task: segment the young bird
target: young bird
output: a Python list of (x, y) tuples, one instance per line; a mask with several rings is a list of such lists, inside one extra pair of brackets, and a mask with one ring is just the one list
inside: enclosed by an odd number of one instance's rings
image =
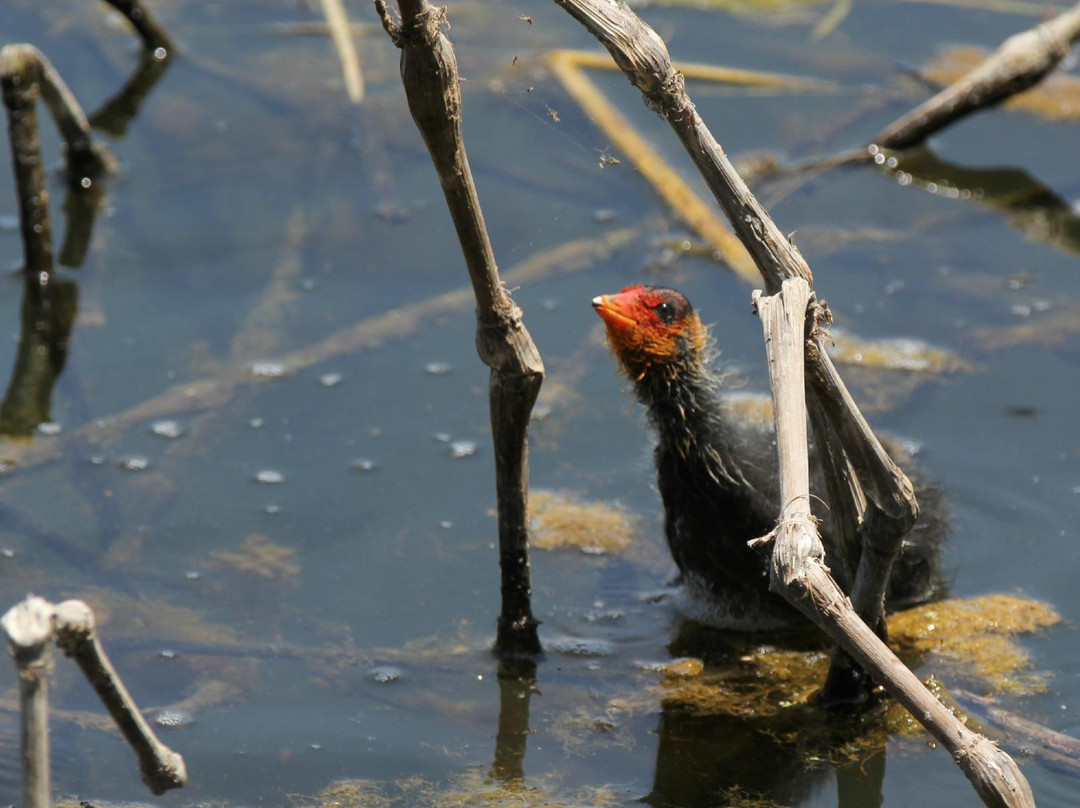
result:
[[(747, 543), (773, 529), (779, 512), (776, 450), (772, 432), (742, 427), (726, 415), (719, 394), (719, 380), (707, 367), (712, 357), (710, 335), (686, 297), (673, 289), (633, 285), (616, 294), (595, 297), (591, 304), (606, 324), (608, 341), (655, 430), (657, 443), (654, 456), (665, 514), (665, 534), (679, 573), (676, 604), (686, 616), (718, 627), (745, 630), (776, 628), (801, 619), (797, 611), (768, 589), (767, 559)], [(890, 602), (912, 602), (929, 598), (937, 582), (937, 545), (941, 538), (925, 518), (910, 535), (893, 569), (889, 594)], [(848, 588), (852, 571), (857, 567), (859, 548), (842, 547), (825, 520), (821, 526), (827, 561), (843, 588)]]

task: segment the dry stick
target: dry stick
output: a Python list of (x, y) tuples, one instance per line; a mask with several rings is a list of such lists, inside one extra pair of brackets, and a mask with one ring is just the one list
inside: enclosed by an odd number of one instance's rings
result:
[(880, 147), (901, 149), (916, 145), (952, 122), (977, 110), (991, 106), (1034, 85), (1046, 75), (1069, 53), (1071, 46), (1080, 36), (1080, 3), (1053, 19), (1009, 38), (979, 65), (956, 82), (882, 130), (871, 142)]
[(755, 292), (755, 304), (762, 321), (772, 384), (781, 487), (781, 513), (776, 529), (761, 541), (774, 541), (769, 585), (839, 642), (931, 732), (967, 776), (986, 805), (1033, 808), (1035, 802), (1030, 787), (1013, 760), (988, 739), (964, 726), (949, 709), (934, 697), (857, 615), (851, 604), (827, 571), (823, 549), (810, 508), (803, 348), (807, 308), (811, 296), (809, 287), (801, 278), (784, 281), (781, 294), (766, 298)]
[[(680, 74), (674, 69), (662, 39), (619, 0), (555, 0), (601, 41), (630, 80), (643, 92), (647, 104), (669, 121), (761, 271), (769, 293), (777, 293), (785, 280), (799, 278), (811, 285), (811, 270), (795, 246), (781, 232), (738, 175), (689, 100)], [(957, 752), (956, 760), (988, 805), (1033, 806), (1029, 787), (1012, 759), (995, 749), (996, 756), (981, 751), (984, 740), (964, 729), (898, 660), (905, 675), (889, 678), (887, 688), (937, 737), (950, 736), (946, 747)], [(909, 500), (910, 482), (883, 452), (854, 405), (826, 353), (815, 349), (807, 357), (815, 389), (826, 412), (840, 411), (835, 421), (846, 451), (860, 476), (869, 480), (867, 495), (882, 500), (875, 504), (883, 514), (890, 514)], [(812, 592), (829, 592), (829, 597), (813, 599), (814, 617), (861, 664), (876, 673), (895, 657), (850, 607), (846, 597), (820, 564), (810, 566), (819, 587)], [(781, 564), (795, 560), (774, 552), (774, 563)], [(884, 488), (889, 480), (900, 483), (894, 491)], [(979, 754), (968, 754), (970, 745), (979, 746)], [(965, 739), (962, 748), (955, 745), (954, 736)], [(911, 512), (900, 514), (903, 520), (915, 518)], [(883, 594), (866, 600), (883, 601)], [(826, 314), (815, 311), (815, 321)], [(929, 701), (936, 709), (924, 708)], [(814, 343), (820, 349), (820, 335)], [(812, 604), (799, 600), (802, 607)]]
[(531, 590), (527, 538), (527, 433), (530, 414), (544, 376), (542, 359), (522, 321), (520, 311), (501, 284), (468, 161), (461, 130), (461, 99), (457, 66), (452, 44), (441, 30), (446, 11), (432, 7), (426, 0), (399, 0), (402, 20), (399, 28), (389, 17), (384, 0), (376, 0), (376, 6), (388, 34), (401, 51), (401, 73), (410, 111), (433, 159), (461, 244), (477, 304), (477, 349), (481, 359), (490, 367), (489, 398), (495, 456), (502, 599), (495, 650), (503, 655), (535, 655), (541, 651), (536, 622), (531, 610)]
[(53, 607), (46, 600), (31, 596), (7, 612), (0, 620), (0, 624), (7, 637), (19, 677), (20, 703), (20, 738), (24, 808), (51, 808), (47, 686), (47, 677), (52, 668), (49, 643), (53, 634)]
[(4, 46), (0, 53), (0, 73), (4, 102), (8, 112), (9, 134), (19, 207), (20, 228), (24, 247), (24, 270), (36, 273), (46, 282), (53, 267), (51, 224), (48, 207), (49, 197), (45, 184), (36, 111), (36, 103), (40, 95), (40, 84), (26, 77), (32, 72), (38, 52), (30, 46)]
[(55, 607), (55, 631), (57, 644), (75, 661), (100, 698), (138, 758), (142, 779), (155, 795), (185, 785), (187, 778), (185, 764), (181, 756), (159, 741), (139, 711), (103, 650), (96, 635), (94, 616), (89, 607), (81, 601), (65, 601)]
[(349, 21), (342, 0), (322, 0), (322, 7), (332, 39), (340, 61), (347, 94), (352, 103), (359, 104), (363, 101), (365, 90), (364, 82), (357, 50), (353, 39)]
[(3, 82), (5, 101), (9, 110), (9, 121), (13, 121), (15, 113), (12, 104), (18, 103), (22, 109), (39, 95), (47, 105), (65, 142), (69, 184), (75, 188), (85, 187), (97, 177), (116, 170), (119, 164), (103, 144), (95, 143), (86, 115), (60, 75), (46, 57), (34, 46), (23, 44), (5, 46), (0, 52), (0, 78)]
[[(138, 0), (106, 0), (107, 3), (115, 8), (126, 17), (143, 40), (145, 50), (153, 52), (156, 58), (164, 59), (174, 46), (167, 33), (160, 27), (144, 4)], [(161, 49), (160, 55), (156, 52)]]

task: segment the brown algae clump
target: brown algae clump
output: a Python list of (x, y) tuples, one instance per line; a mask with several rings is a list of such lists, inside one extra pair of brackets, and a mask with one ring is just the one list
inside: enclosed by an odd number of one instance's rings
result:
[(296, 550), (275, 543), (265, 536), (253, 532), (245, 540), (238, 550), (233, 552), (217, 551), (210, 553), (218, 567), (230, 569), (271, 581), (288, 581), (296, 577), (300, 571), (300, 566), (296, 560)]
[(584, 788), (566, 793), (556, 793), (556, 784), (551, 776), (501, 779), (473, 766), (444, 783), (413, 776), (393, 783), (354, 779), (336, 781), (311, 799), (292, 799), (295, 808), (385, 808), (392, 804), (412, 805), (418, 808), (504, 808), (604, 808), (619, 801), (615, 793), (605, 788)]
[(902, 656), (930, 655), (958, 673), (983, 679), (995, 692), (1017, 694), (1036, 692), (1044, 689), (1043, 676), (1029, 672), (1031, 665), (1029, 654), (1013, 640), (1014, 635), (1034, 633), (1060, 623), (1061, 616), (1048, 604), (1010, 594), (992, 594), (970, 599), (953, 599), (921, 606), (889, 616), (888, 627), (893, 645)]
[(589, 554), (619, 553), (630, 547), (635, 532), (636, 518), (621, 507), (601, 502), (585, 503), (577, 501), (564, 494), (545, 490), (532, 490), (529, 495), (530, 547), (547, 550), (574, 548)]

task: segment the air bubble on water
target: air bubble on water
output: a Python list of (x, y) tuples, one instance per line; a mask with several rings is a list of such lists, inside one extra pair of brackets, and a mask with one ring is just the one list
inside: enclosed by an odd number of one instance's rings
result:
[(184, 433), (182, 426), (177, 421), (168, 419), (155, 422), (151, 425), (151, 432), (155, 435), (170, 439), (180, 438)]
[(252, 363), (250, 370), (253, 376), (260, 378), (280, 378), (286, 376), (288, 372), (287, 366), (283, 363), (264, 361)]
[(452, 438), (452, 434), (445, 432), (438, 432), (433, 435), (434, 440), (441, 443), (447, 443), (451, 442)]
[(163, 728), (174, 729), (183, 728), (191, 725), (194, 720), (192, 714), (183, 710), (168, 709), (159, 711), (154, 717), (154, 723)]
[(255, 481), (261, 484), (273, 485), (285, 483), (285, 477), (280, 471), (269, 469), (265, 469), (257, 472), (255, 476)]
[(375, 470), (376, 464), (374, 460), (367, 458), (360, 458), (353, 461), (352, 468), (357, 471), (368, 472)]
[(150, 463), (149, 459), (143, 456), (133, 455), (121, 459), (118, 464), (120, 468), (133, 472), (144, 471), (150, 467)]
[(475, 442), (466, 440), (455, 441), (450, 444), (450, 456), (455, 459), (466, 458), (475, 454), (477, 449)]
[(320, 384), (325, 387), (333, 387), (339, 385), (343, 380), (342, 374), (333, 372), (332, 373), (328, 373), (321, 375), (319, 380)]
[(427, 363), (424, 368), (425, 372), (432, 375), (445, 375), (451, 372), (451, 365), (447, 362), (436, 361)]
[(274, 515), (280, 512), (281, 509), (279, 505), (271, 503), (266, 506), (265, 510), (267, 514)]
[(51, 436), (60, 434), (62, 431), (62, 427), (60, 424), (53, 422), (45, 422), (38, 424), (37, 431), (42, 435)]
[(249, 420), (249, 425), (251, 428), (258, 429), (262, 428), (265, 424), (264, 419), (259, 417), (255, 417)]
[(392, 666), (377, 666), (368, 670), (368, 676), (375, 682), (379, 684), (388, 684), (402, 680), (403, 672), (399, 668)]

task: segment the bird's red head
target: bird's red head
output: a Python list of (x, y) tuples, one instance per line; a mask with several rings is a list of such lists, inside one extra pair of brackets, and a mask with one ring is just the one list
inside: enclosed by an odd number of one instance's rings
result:
[(677, 366), (698, 360), (704, 352), (708, 338), (706, 330), (687, 299), (680, 293), (671, 289), (641, 285), (625, 287), (619, 294), (597, 296), (591, 303), (606, 325), (608, 341), (627, 373), (637, 382), (655, 366)]

